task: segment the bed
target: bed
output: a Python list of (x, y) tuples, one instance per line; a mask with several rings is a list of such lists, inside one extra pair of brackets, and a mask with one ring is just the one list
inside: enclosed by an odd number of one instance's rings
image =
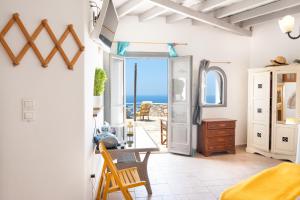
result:
[(220, 200), (296, 200), (300, 199), (300, 165), (298, 164), (285, 162), (278, 165), (274, 167), (267, 169), (248, 179), (228, 189), (221, 194)]

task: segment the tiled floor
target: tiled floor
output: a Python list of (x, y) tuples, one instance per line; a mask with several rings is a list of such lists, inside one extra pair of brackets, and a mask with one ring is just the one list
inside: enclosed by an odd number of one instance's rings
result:
[[(160, 119), (166, 119), (160, 117), (150, 116), (150, 120), (140, 120), (139, 117), (138, 117), (136, 122), (134, 123), (136, 127), (137, 126), (142, 127), (156, 143), (160, 149), (161, 152), (167, 152), (167, 148), (166, 145), (162, 145), (161, 142), (160, 122)], [(131, 121), (133, 120), (129, 120), (127, 121)]]
[[(188, 157), (165, 153), (161, 154), (153, 154), (150, 156), (148, 169), (153, 192), (152, 196), (148, 196), (146, 191), (142, 186), (131, 191), (133, 197), (137, 200), (144, 200), (148, 199), (155, 200), (216, 200), (222, 191), (230, 186), (235, 184), (266, 168), (279, 164), (281, 161), (264, 157), (259, 155), (246, 153), (244, 148), (238, 148), (236, 155), (226, 154), (220, 154), (209, 157), (203, 157), (202, 155), (198, 155), (195, 157)], [(109, 200), (121, 200), (122, 196), (117, 193), (115, 194), (110, 194)]]

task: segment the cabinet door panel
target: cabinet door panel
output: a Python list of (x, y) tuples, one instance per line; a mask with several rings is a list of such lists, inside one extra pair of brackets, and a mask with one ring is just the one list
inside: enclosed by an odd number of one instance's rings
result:
[(253, 143), (256, 148), (264, 150), (269, 150), (269, 134), (268, 125), (260, 124), (254, 124), (253, 127)]
[(256, 121), (264, 121), (262, 122), (268, 121), (269, 113), (269, 108), (267, 106), (266, 100), (256, 100), (254, 101), (253, 112), (253, 120)]
[(269, 95), (270, 86), (269, 82), (270, 78), (266, 79), (266, 75), (269, 76), (270, 76), (270, 73), (268, 72), (264, 72), (260, 73), (256, 73), (254, 76), (253, 83), (253, 96), (255, 99), (258, 98), (264, 98)]
[(249, 145), (265, 151), (269, 151), (270, 147), (269, 140), (270, 142), (270, 100), (271, 100), (270, 96), (270, 92), (271, 88), (270, 89), (271, 73), (269, 72), (256, 72), (254, 73), (250, 73), (249, 76), (249, 117), (248, 141), (252, 144)]
[(280, 125), (276, 127), (275, 140), (275, 145), (274, 152), (288, 155), (295, 155), (296, 153), (296, 148), (297, 142), (296, 144), (297, 138), (297, 128), (293, 127), (285, 126), (283, 126)]

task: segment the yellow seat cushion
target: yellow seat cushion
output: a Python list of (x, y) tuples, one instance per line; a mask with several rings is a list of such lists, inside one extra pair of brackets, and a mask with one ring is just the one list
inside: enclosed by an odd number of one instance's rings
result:
[(243, 182), (240, 183), (230, 188), (223, 192), (220, 199), (223, 200), (296, 200), (298, 196), (300, 200), (300, 165), (292, 163), (282, 163), (277, 166), (265, 170)]

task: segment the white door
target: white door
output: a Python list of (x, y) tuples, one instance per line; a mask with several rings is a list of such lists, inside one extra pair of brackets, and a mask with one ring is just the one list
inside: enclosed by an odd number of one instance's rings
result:
[(192, 128), (191, 105), (191, 100), (192, 78), (192, 56), (182, 57), (170, 58), (169, 62), (168, 75), (168, 106), (169, 110), (168, 115), (168, 146), (169, 152), (181, 154), (186, 155), (191, 155), (191, 138)]
[(123, 135), (125, 120), (125, 89), (124, 73), (125, 71), (124, 58), (120, 56), (114, 55), (110, 55), (107, 59), (105, 68), (108, 75), (108, 80), (106, 85), (105, 96), (105, 121), (108, 121), (111, 125), (113, 127), (117, 129), (118, 136), (120, 140), (123, 140)]
[(250, 127), (252, 128), (250, 138), (251, 144), (257, 148), (262, 150), (269, 151), (270, 147), (269, 145), (270, 137), (270, 86), (271, 76), (270, 72), (259, 72), (257, 73), (250, 74), (250, 80), (249, 78), (251, 89), (251, 93), (250, 97), (253, 97), (248, 101), (250, 101), (251, 123)]

